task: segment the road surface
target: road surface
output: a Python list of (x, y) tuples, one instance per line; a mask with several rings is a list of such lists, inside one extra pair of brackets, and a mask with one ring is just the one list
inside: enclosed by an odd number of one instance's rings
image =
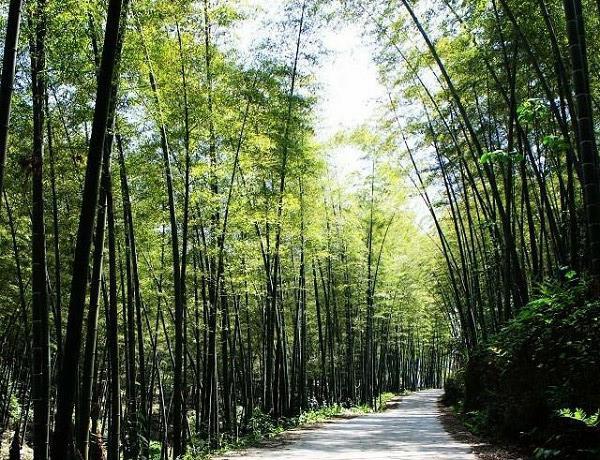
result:
[(295, 430), (290, 439), (282, 442), (280, 446), (252, 449), (239, 453), (221, 456), (219, 460), (233, 459), (241, 457), (245, 460), (273, 459), (282, 460), (446, 460), (477, 460), (470, 446), (456, 441), (445, 431), (439, 419), (437, 401), (441, 395), (441, 390), (428, 390), (415, 393), (403, 398), (397, 406), (384, 412), (333, 422), (317, 428)]

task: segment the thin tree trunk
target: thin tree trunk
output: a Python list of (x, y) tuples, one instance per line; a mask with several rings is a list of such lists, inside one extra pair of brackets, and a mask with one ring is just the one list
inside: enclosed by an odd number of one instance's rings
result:
[(60, 369), (62, 362), (63, 341), (62, 336), (62, 277), (61, 272), (62, 268), (60, 250), (60, 240), (58, 206), (57, 190), (56, 185), (55, 159), (53, 145), (52, 128), (49, 107), (47, 87), (45, 93), (45, 111), (48, 151), (50, 159), (50, 173), (52, 200), (53, 234), (54, 264), (54, 290), (55, 294), (54, 317), (57, 350), (56, 361), (56, 368)]
[[(98, 305), (101, 283), (104, 243), (104, 238), (106, 223), (106, 190), (103, 185), (100, 198), (94, 245), (94, 252), (87, 325), (87, 330), (79, 403), (79, 425), (77, 433), (77, 448), (83, 460), (88, 460), (89, 444), (90, 418), (94, 377), (97, 340)], [(110, 161), (110, 155), (105, 153), (105, 161)], [(110, 146), (106, 149), (109, 153)]]
[(45, 49), (46, 27), (46, 0), (38, 0), (32, 19), (35, 33), (31, 41), (31, 68), (33, 115), (32, 183), (32, 322), (33, 328), (32, 367), (32, 397), (34, 408), (34, 460), (46, 460), (48, 456), (49, 426), (49, 403), (50, 383), (48, 310), (47, 269), (44, 212), (43, 169), (45, 94)]
[[(146, 61), (150, 68), (149, 76), (150, 84), (158, 113), (157, 123), (160, 133), (161, 147), (163, 158), (163, 165), (166, 182), (171, 233), (171, 239), (173, 266), (173, 280), (175, 303), (175, 363), (173, 383), (173, 456), (174, 460), (184, 453), (185, 448), (182, 443), (183, 419), (185, 410), (184, 406), (182, 385), (183, 379), (183, 347), (184, 333), (183, 328), (184, 316), (181, 287), (181, 274), (180, 249), (176, 211), (175, 195), (172, 175), (170, 153), (166, 129), (162, 116), (160, 96), (154, 72), (147, 48), (144, 43), (144, 50)], [(141, 34), (141, 27), (138, 21), (137, 27)]]
[(117, 264), (116, 255), (115, 229), (111, 175), (110, 170), (110, 162), (104, 166), (104, 185), (106, 192), (108, 240), (109, 284), (109, 298), (106, 328), (107, 347), (109, 352), (110, 396), (110, 415), (109, 434), (107, 454), (107, 460), (119, 460), (120, 456), (119, 451), (120, 446), (121, 420), (120, 360), (119, 355), (118, 322)]

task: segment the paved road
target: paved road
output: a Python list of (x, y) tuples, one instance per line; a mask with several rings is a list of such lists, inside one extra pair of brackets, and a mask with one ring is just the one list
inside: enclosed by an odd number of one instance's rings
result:
[[(477, 460), (470, 446), (453, 440), (440, 424), (437, 401), (441, 395), (441, 390), (427, 390), (405, 397), (397, 407), (384, 412), (331, 423), (319, 428), (299, 430), (290, 442), (284, 442), (279, 447), (248, 450), (242, 457), (246, 460), (256, 460), (268, 458), (282, 460), (444, 460)], [(219, 458), (223, 460), (235, 457), (227, 455)]]

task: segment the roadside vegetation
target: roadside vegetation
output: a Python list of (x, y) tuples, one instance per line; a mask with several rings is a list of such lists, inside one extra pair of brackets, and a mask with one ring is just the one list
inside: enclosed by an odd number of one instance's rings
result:
[(530, 448), (535, 459), (596, 459), (600, 454), (600, 423), (599, 416), (600, 398), (594, 382), (600, 377), (599, 357), (600, 353), (600, 302), (588, 300), (588, 287), (579, 280), (573, 279), (563, 284), (545, 284), (540, 290), (539, 297), (532, 301), (501, 331), (476, 350), (470, 357), (466, 368), (446, 381), (444, 403), (455, 409), (468, 429), (475, 433), (512, 440)]

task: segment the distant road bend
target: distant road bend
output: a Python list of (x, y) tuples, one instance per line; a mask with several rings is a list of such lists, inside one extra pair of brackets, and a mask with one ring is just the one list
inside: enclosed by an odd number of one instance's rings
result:
[(437, 403), (442, 390), (425, 390), (405, 397), (398, 406), (381, 413), (337, 421), (316, 429), (300, 430), (299, 437), (274, 448), (259, 448), (220, 457), (219, 460), (241, 457), (245, 460), (263, 459), (302, 460), (477, 460), (470, 446), (456, 441), (445, 431), (440, 421)]

